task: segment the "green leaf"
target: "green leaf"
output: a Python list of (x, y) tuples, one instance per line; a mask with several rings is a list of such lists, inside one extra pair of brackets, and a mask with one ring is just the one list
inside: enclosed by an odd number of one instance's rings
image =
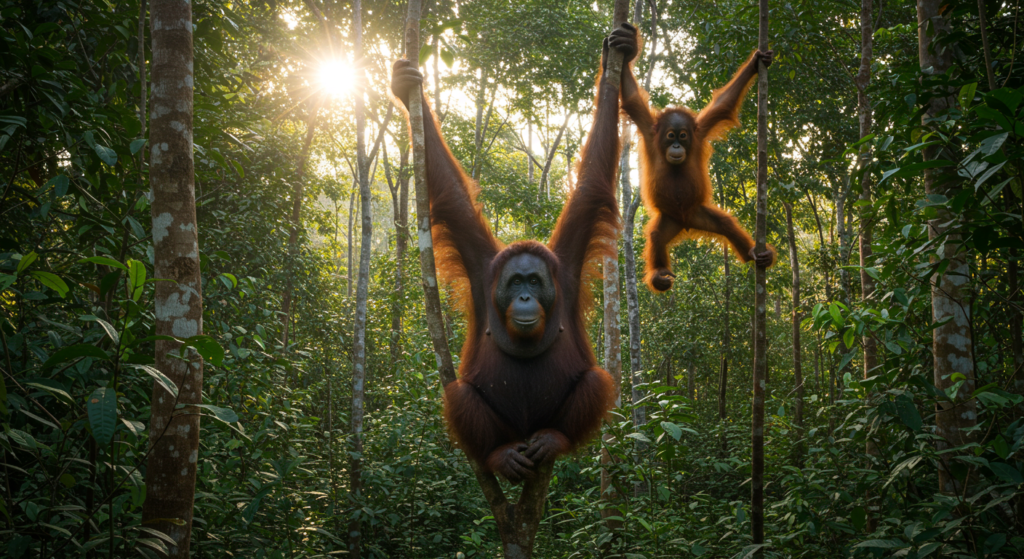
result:
[(146, 373), (152, 377), (154, 381), (168, 391), (173, 397), (177, 398), (179, 393), (178, 386), (162, 372), (154, 367), (146, 365), (132, 365), (133, 367)]
[(114, 434), (117, 418), (117, 408), (116, 393), (114, 389), (107, 387), (102, 387), (97, 389), (88, 397), (87, 409), (93, 436), (99, 444), (104, 446), (110, 443)]
[(128, 267), (121, 263), (111, 258), (99, 256), (94, 256), (77, 261), (79, 263), (90, 263), (107, 266), (120, 269), (128, 272)]
[(227, 288), (230, 289), (237, 287), (237, 278), (232, 274), (224, 272), (218, 276)]
[(129, 268), (129, 288), (131, 295), (132, 301), (138, 301), (142, 294), (146, 279), (146, 269), (143, 263), (136, 260), (128, 260)]
[(674, 439), (679, 442), (682, 432), (679, 427), (675, 424), (671, 422), (662, 421), (660, 424), (663, 429)]
[(905, 394), (901, 394), (895, 399), (895, 403), (899, 417), (902, 423), (913, 431), (920, 432), (923, 425), (922, 419), (913, 400)]
[(93, 147), (96, 154), (103, 162), (112, 167), (116, 165), (117, 161), (117, 154), (111, 149), (96, 143)]
[(184, 344), (181, 349), (182, 356), (186, 347), (193, 347), (204, 359), (209, 361), (216, 366), (221, 366), (225, 353), (223, 349), (215, 339), (207, 335), (197, 335), (184, 340)]
[(53, 185), (54, 189), (54, 195), (57, 197), (62, 197), (66, 195), (69, 187), (69, 178), (65, 175), (59, 175), (48, 181), (48, 185)]
[(1009, 446), (1005, 439), (1000, 434), (993, 440), (992, 445), (993, 451), (1001, 458), (1005, 460), (1009, 455), (1010, 451)]
[(626, 435), (626, 438), (631, 438), (640, 442), (647, 443), (651, 443), (650, 439), (641, 433), (636, 432)]
[(990, 462), (989, 467), (995, 475), (1005, 482), (1019, 484), (1024, 483), (1024, 478), (1016, 468), (1008, 464), (995, 462)]
[(851, 514), (851, 521), (856, 531), (862, 531), (866, 523), (866, 510), (862, 507), (856, 507)]
[(440, 58), (446, 65), (449, 69), (453, 66), (455, 57), (453, 52), (447, 49), (440, 49)]
[(853, 348), (855, 341), (855, 329), (851, 327), (846, 330), (843, 335), (843, 341), (845, 345), (849, 348)]
[(130, 153), (134, 155), (144, 146), (147, 140), (143, 138), (134, 140), (130, 143)]
[(33, 251), (26, 255), (22, 256), (21, 260), (20, 260), (15, 273), (19, 274), (23, 271), (37, 259), (38, 255)]
[(215, 417), (227, 423), (233, 423), (238, 421), (238, 416), (232, 409), (205, 404), (195, 404), (195, 406), (205, 409), (213, 413)]
[(84, 320), (97, 322), (110, 338), (114, 341), (115, 345), (120, 345), (119, 335), (114, 327), (107, 321), (91, 315), (88, 315), (81, 318)]
[(70, 289), (61, 278), (54, 274), (48, 272), (38, 271), (35, 270), (28, 273), (38, 281), (47, 287), (57, 292), (62, 299)]
[(0, 274), (0, 293), (7, 290), (17, 279), (17, 275), (4, 274)]
[(974, 98), (978, 83), (970, 83), (972, 84), (967, 84), (962, 87), (959, 94), (958, 99), (961, 105), (965, 111), (969, 109)]
[(895, 539), (889, 539), (885, 540), (878, 539), (874, 540), (870, 540), (859, 543), (853, 546), (853, 548), (865, 548), (888, 549), (893, 549), (905, 547), (907, 544), (901, 540)]
[(1008, 136), (1008, 132), (1004, 132), (987, 138), (980, 143), (980, 150), (986, 155), (991, 155), (997, 151), (1004, 143)]
[(107, 353), (101, 349), (91, 344), (74, 344), (76, 345), (66, 346), (56, 351), (43, 365), (43, 369), (49, 368), (59, 363), (79, 357), (91, 357), (99, 359), (108, 359)]
[(51, 379), (44, 379), (40, 378), (23, 383), (27, 386), (31, 386), (38, 389), (43, 390), (49, 393), (59, 400), (69, 404), (74, 405), (74, 400), (68, 393), (63, 385), (58, 382)]
[(843, 319), (839, 308), (836, 303), (831, 303), (829, 307), (829, 312), (833, 320), (833, 322), (837, 328), (842, 327), (843, 323)]

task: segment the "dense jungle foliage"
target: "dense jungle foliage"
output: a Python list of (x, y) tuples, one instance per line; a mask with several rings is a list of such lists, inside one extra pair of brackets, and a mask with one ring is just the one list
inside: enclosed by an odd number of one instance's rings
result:
[[(858, 3), (771, 0), (768, 238), (780, 255), (769, 273), (765, 557), (1024, 557), (1024, 382), (1018, 264), (1024, 245), (1021, 179), (1024, 160), (1024, 31), (1019, 0), (943, 1), (949, 31), (923, 30), (953, 61), (944, 73), (921, 67), (916, 3), (874, 1), (868, 98), (875, 120), (869, 135), (859, 129), (857, 76), (862, 49)], [(359, 519), (365, 558), (500, 557), (496, 525), (464, 455), (450, 442), (443, 420), (440, 380), (424, 316), (412, 199), (403, 220), (400, 191), (411, 188), (407, 125), (387, 94), (391, 63), (401, 53), (406, 4), (383, 0), (361, 2), (365, 57), (353, 58), (352, 3), (321, 0), (194, 0), (194, 159), (205, 336), (190, 341), (206, 360), (191, 553), (197, 557), (324, 557), (348, 554), (349, 525)], [(0, 555), (15, 558), (160, 556), (166, 537), (142, 523), (152, 387), (170, 382), (154, 367), (153, 240), (142, 102), (151, 23), (137, 0), (0, 0), (0, 370)], [(631, 370), (624, 253), (621, 249), (622, 396), (601, 440), (557, 462), (536, 546), (536, 557), (750, 557), (752, 272), (714, 242), (684, 242), (674, 249), (676, 288), (657, 297), (639, 285), (640, 370)], [(480, 185), (485, 214), (500, 239), (547, 238), (574, 183), (573, 167), (588, 128), (601, 43), (610, 28), (612, 2), (564, 0), (427, 0), (422, 23), (422, 68), (451, 150)], [(751, 2), (651, 0), (637, 23), (647, 44), (636, 69), (642, 83), (652, 63), (652, 103), (702, 107), (757, 46), (757, 6)], [(710, 165), (716, 200), (753, 231), (757, 108), (750, 94), (739, 127), (718, 144)], [(370, 243), (361, 493), (351, 494), (353, 344), (359, 247)], [(360, 238), (354, 96), (365, 98), (371, 172), (373, 236)], [(934, 336), (944, 327), (956, 328), (973, 366), (936, 381)], [(943, 444), (935, 427), (937, 405), (968, 401), (964, 444)], [(960, 321), (933, 314), (933, 286), (948, 272), (960, 288)], [(588, 323), (596, 355), (605, 354), (603, 290), (598, 279)], [(443, 292), (448, 340), (457, 354), (465, 326)], [(640, 206), (632, 245), (642, 274), (646, 214)], [(803, 391), (797, 389), (793, 352), (794, 314), (800, 326)], [(288, 243), (295, 192), (301, 193), (301, 225), (294, 250)], [(957, 186), (938, 192), (925, 190), (925, 173), (941, 173)], [(983, 6), (994, 88), (988, 85), (978, 6)], [(794, 309), (790, 234), (800, 269), (800, 301)], [(620, 499), (601, 500), (601, 467), (607, 468)], [(874, 340), (878, 366), (864, 372), (864, 340)], [(954, 99), (940, 114), (927, 113), (933, 98)], [(858, 257), (862, 232), (871, 231), (868, 260)], [(290, 312), (281, 312), (285, 285), (294, 285)], [(622, 528), (612, 529), (600, 512), (607, 506)], [(950, 261), (966, 261), (967, 274), (951, 272)], [(627, 178), (637, 187), (635, 149)], [(864, 277), (873, 279), (874, 292), (864, 297)], [(601, 465), (602, 446), (617, 460)]]

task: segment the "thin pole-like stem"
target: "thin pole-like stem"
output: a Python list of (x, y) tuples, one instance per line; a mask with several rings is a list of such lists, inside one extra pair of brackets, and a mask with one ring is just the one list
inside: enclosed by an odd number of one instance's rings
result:
[[(408, 110), (412, 140), (413, 172), (416, 196), (417, 226), (422, 284), (424, 290), (426, 319), (442, 384), (447, 385), (456, 379), (453, 363), (445, 331), (440, 301), (431, 231), (429, 198), (426, 181), (425, 140), (421, 87), (413, 87), (409, 94)], [(419, 46), (419, 23), (422, 11), (422, 0), (409, 0), (405, 37), (405, 51), (407, 60), (418, 60)]]
[[(755, 345), (753, 369), (752, 444), (752, 469), (751, 502), (752, 542), (756, 546), (764, 543), (764, 418), (765, 379), (767, 373), (766, 336), (766, 268), (755, 265), (755, 308), (754, 317)], [(768, 80), (767, 69), (763, 63), (759, 63), (758, 78), (757, 181), (755, 241), (755, 252), (759, 253), (765, 250), (767, 219), (767, 109)], [(768, 0), (759, 0), (759, 50), (768, 52)], [(763, 556), (759, 549), (756, 556)]]

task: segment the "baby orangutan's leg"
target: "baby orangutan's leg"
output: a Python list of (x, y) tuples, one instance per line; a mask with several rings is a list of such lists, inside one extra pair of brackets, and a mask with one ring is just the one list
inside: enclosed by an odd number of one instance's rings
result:
[(647, 238), (647, 246), (645, 252), (646, 268), (645, 281), (651, 289), (657, 292), (663, 292), (669, 290), (672, 286), (675, 275), (672, 273), (668, 248), (670, 244), (679, 234), (683, 228), (682, 224), (665, 214), (659, 214), (654, 217), (646, 228)]

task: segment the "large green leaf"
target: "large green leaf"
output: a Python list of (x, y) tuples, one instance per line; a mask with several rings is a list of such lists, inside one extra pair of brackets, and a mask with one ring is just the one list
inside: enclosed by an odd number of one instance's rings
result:
[(132, 300), (138, 301), (142, 294), (146, 279), (147, 272), (145, 267), (141, 262), (134, 260), (129, 260), (129, 289)]
[(93, 436), (100, 445), (108, 445), (112, 440), (115, 430), (117, 418), (117, 406), (116, 391), (108, 387), (99, 387), (88, 397), (87, 406), (89, 421)]
[(922, 419), (913, 400), (905, 394), (901, 394), (895, 399), (895, 403), (899, 417), (902, 423), (915, 432), (919, 432), (923, 425)]
[(61, 298), (65, 296), (69, 290), (68, 286), (61, 278), (54, 274), (47, 272), (34, 270), (29, 272), (29, 274), (42, 284), (58, 293)]
[(146, 373), (153, 378), (155, 382), (167, 390), (173, 397), (177, 398), (179, 391), (177, 385), (162, 372), (154, 367), (147, 365), (133, 365), (131, 366)]
[(194, 347), (199, 354), (206, 360), (211, 362), (214, 366), (221, 366), (225, 353), (223, 349), (215, 339), (207, 335), (197, 335), (186, 339), (181, 349), (182, 354), (186, 347)]
[(101, 349), (91, 344), (76, 344), (69, 346), (65, 346), (54, 353), (43, 365), (43, 370), (65, 361), (79, 357), (93, 357), (99, 359), (108, 359), (107, 353)]
[(213, 413), (215, 417), (227, 423), (233, 423), (238, 421), (238, 416), (232, 409), (205, 404), (196, 404), (196, 406), (207, 410)]

